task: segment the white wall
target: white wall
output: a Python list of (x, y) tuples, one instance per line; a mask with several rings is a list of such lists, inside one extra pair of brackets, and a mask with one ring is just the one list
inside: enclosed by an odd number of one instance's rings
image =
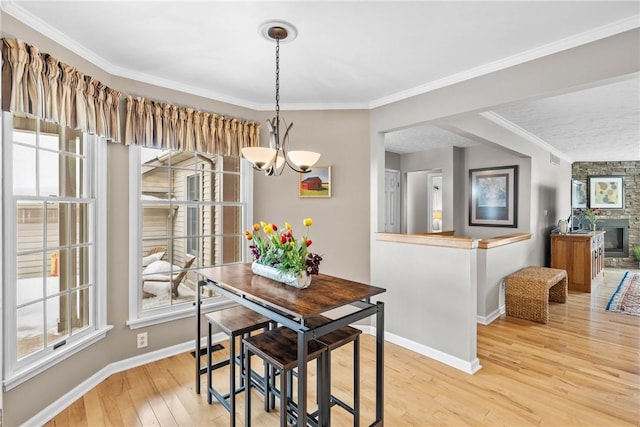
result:
[(428, 231), (428, 172), (426, 171), (416, 171), (412, 172), (407, 172), (406, 177), (406, 232), (410, 234), (420, 232), (424, 232)]
[(390, 242), (376, 242), (371, 258), (372, 276), (388, 290), (379, 299), (403, 303), (385, 303), (385, 338), (469, 373), (473, 373), (479, 369), (475, 343), (476, 338), (477, 274), (476, 262), (477, 250), (439, 247)]

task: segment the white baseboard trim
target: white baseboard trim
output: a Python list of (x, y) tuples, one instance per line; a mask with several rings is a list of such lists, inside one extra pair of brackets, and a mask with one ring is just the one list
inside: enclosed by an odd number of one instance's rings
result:
[(479, 323), (483, 325), (488, 325), (496, 319), (501, 315), (501, 309), (497, 309), (487, 315), (488, 316), (483, 316), (477, 315), (477, 323)]
[[(391, 333), (385, 331), (385, 340), (417, 353), (425, 356), (469, 374), (474, 374), (482, 367), (477, 356), (473, 361), (469, 362), (450, 355), (441, 351), (432, 348), (415, 342)], [(361, 330), (365, 333), (375, 336), (375, 327), (366, 325), (350, 325)]]
[[(61, 412), (111, 375), (146, 364), (189, 351), (194, 350), (194, 340), (136, 356), (123, 360), (112, 363), (103, 368), (64, 395), (59, 398), (23, 424), (25, 426), (43, 425)], [(212, 335), (212, 342), (215, 343), (223, 341), (227, 339), (227, 335), (221, 332)], [(206, 336), (201, 339), (201, 347), (206, 345)]]
[[(194, 341), (190, 341), (123, 360), (111, 363), (62, 396), (23, 424), (25, 426), (42, 425), (49, 421), (74, 402), (110, 376), (117, 373), (182, 353), (193, 350)], [(477, 358), (471, 362), (466, 361), (429, 347), (385, 331), (385, 340), (425, 356), (469, 374), (475, 374), (482, 366)], [(374, 326), (358, 324), (353, 324), (352, 326), (370, 335), (375, 335), (376, 330)], [(216, 343), (228, 339), (226, 334), (220, 332), (212, 335), (212, 342)], [(201, 341), (201, 347), (206, 345), (206, 336)]]

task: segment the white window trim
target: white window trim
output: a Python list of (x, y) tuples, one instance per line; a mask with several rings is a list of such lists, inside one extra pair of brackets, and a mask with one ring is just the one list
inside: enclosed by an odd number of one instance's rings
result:
[[(106, 199), (107, 195), (107, 142), (86, 134), (82, 137), (87, 139), (87, 143), (94, 152), (95, 159), (94, 170), (90, 179), (95, 181), (95, 211), (96, 217), (94, 225), (95, 245), (95, 283), (93, 291), (95, 295), (94, 302), (94, 329), (82, 337), (69, 343), (46, 356), (41, 357), (30, 364), (18, 369), (8, 365), (11, 359), (8, 355), (15, 350), (15, 343), (7, 343), (3, 340), (4, 345), (3, 354), (0, 358), (3, 363), (3, 387), (7, 391), (32, 378), (102, 339), (113, 326), (106, 324), (107, 314), (107, 279), (106, 275), (107, 235), (106, 225), (107, 221)], [(9, 231), (2, 238), (3, 267), (2, 272), (3, 281), (7, 283), (15, 277), (14, 261), (10, 255), (15, 253), (15, 228), (10, 226), (15, 220), (12, 207), (6, 216), (0, 219), (7, 221), (4, 228)], [(12, 139), (13, 123), (13, 117), (12, 113), (2, 112), (2, 137), (3, 145), (8, 146), (4, 142)], [(15, 321), (6, 317), (4, 306), (0, 304), (2, 318), (0, 322), (2, 329), (0, 333), (4, 338), (4, 327), (15, 327)], [(1, 158), (2, 164), (0, 171), (8, 174), (12, 173), (11, 156), (4, 156), (4, 147)], [(2, 188), (3, 205), (8, 206), (13, 204), (6, 204), (5, 197), (9, 193), (13, 198), (13, 192), (7, 192)], [(12, 300), (11, 296), (15, 296), (15, 289), (11, 286), (10, 295), (0, 295), (0, 303), (5, 296)]]
[[(140, 146), (129, 146), (129, 175), (130, 179), (129, 192), (129, 221), (130, 227), (129, 244), (129, 316), (126, 324), (132, 330), (195, 316), (195, 301), (190, 304), (181, 304), (163, 309), (158, 309), (144, 313), (141, 306), (142, 296), (142, 287), (139, 282), (141, 267), (142, 238), (141, 234), (142, 226), (140, 211), (141, 204), (140, 199), (141, 186), (140, 171)], [(240, 200), (247, 200), (243, 218), (246, 224), (252, 224), (253, 201), (251, 196), (253, 188), (253, 170), (243, 158), (240, 163), (241, 189)], [(233, 306), (235, 303), (223, 297), (202, 300), (201, 312), (205, 313)], [(244, 245), (242, 256), (245, 261), (249, 259), (250, 253), (246, 244)]]

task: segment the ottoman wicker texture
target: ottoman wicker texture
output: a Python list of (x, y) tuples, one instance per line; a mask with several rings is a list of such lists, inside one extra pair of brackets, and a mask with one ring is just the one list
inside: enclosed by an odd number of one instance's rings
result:
[(568, 287), (567, 274), (565, 270), (543, 267), (529, 266), (508, 276), (505, 281), (505, 305), (507, 315), (547, 324), (549, 317), (549, 301), (565, 303), (567, 299)]

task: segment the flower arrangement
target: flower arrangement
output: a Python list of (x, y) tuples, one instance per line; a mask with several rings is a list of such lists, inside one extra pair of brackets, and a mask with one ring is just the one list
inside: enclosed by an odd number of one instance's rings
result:
[(275, 224), (262, 222), (254, 224), (252, 229), (244, 232), (246, 239), (251, 242), (250, 249), (256, 262), (264, 265), (276, 267), (280, 272), (298, 276), (304, 271), (308, 274), (318, 274), (322, 257), (307, 250), (313, 241), (308, 238), (310, 228), (313, 223), (312, 218), (305, 218), (302, 223), (307, 229), (306, 234), (298, 239), (295, 238), (290, 224), (286, 222), (282, 231)]

